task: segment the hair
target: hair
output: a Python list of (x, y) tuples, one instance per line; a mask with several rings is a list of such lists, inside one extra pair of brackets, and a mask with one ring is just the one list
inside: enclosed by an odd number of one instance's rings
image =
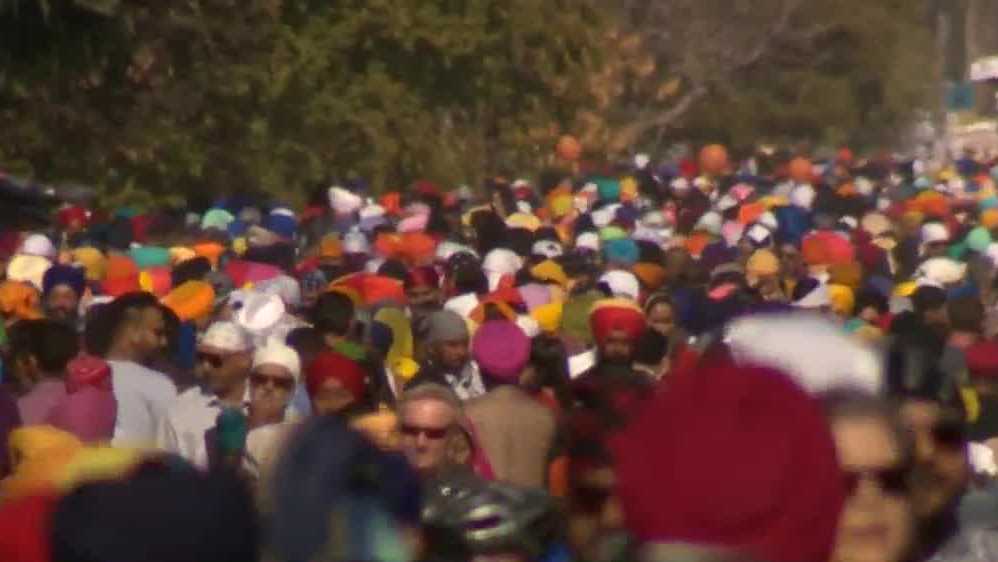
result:
[(405, 282), (407, 277), (408, 271), (407, 267), (402, 261), (395, 259), (386, 260), (378, 269), (376, 274), (385, 276)]
[(477, 262), (475, 267), (468, 265), (460, 265), (454, 269), (452, 274), (453, 278), (453, 286), (456, 294), (474, 293), (479, 294), (487, 293), (489, 285), (487, 277)]
[(534, 367), (537, 376), (536, 385), (541, 388), (550, 387), (553, 391), (560, 405), (567, 411), (574, 403), (570, 387), (567, 369), (567, 357), (564, 344), (559, 338), (545, 335), (541, 335), (532, 339), (530, 358), (530, 362)]
[(334, 292), (328, 292), (319, 296), (311, 312), (312, 323), (320, 334), (330, 333), (339, 336), (348, 336), (355, 315), (354, 305), (351, 299), (342, 293)]
[[(373, 542), (379, 535), (373, 530), (387, 518), (394, 524), (417, 525), (420, 517), (420, 485), (416, 475), (401, 456), (381, 451), (335, 416), (320, 416), (307, 421), (296, 433), (279, 459), (272, 483), (273, 517), (269, 518), (271, 547), (280, 560), (375, 559)], [(347, 522), (352, 532), (343, 536), (333, 531), (330, 522), (337, 519)], [(342, 557), (333, 558), (324, 554), (329, 549), (336, 549)]]
[(674, 302), (670, 294), (663, 292), (656, 292), (649, 296), (645, 302), (644, 307), (644, 311), (646, 315), (649, 314), (654, 307), (660, 304), (665, 304), (674, 310), (675, 308)]
[(855, 305), (854, 309), (857, 313), (861, 312), (866, 308), (872, 307), (880, 314), (886, 314), (889, 310), (889, 301), (885, 296), (876, 290), (871, 288), (865, 288), (856, 293)]
[(86, 311), (84, 319), (83, 346), (87, 353), (104, 357), (109, 350), (113, 334), (112, 326), (110, 326), (110, 303), (91, 305)]
[(397, 411), (401, 412), (407, 404), (425, 400), (434, 400), (442, 402), (453, 408), (459, 418), (463, 415), (463, 406), (460, 400), (453, 390), (446, 386), (436, 383), (431, 383), (427, 383), (419, 384), (407, 390), (400, 396), (397, 405)]
[(100, 321), (100, 326), (93, 327), (107, 329), (106, 340), (98, 338), (97, 344), (107, 344), (97, 351), (103, 351), (103, 355), (109, 351), (115, 339), (125, 327), (135, 322), (141, 312), (150, 308), (160, 310), (162, 306), (153, 294), (139, 291), (124, 294), (106, 305), (105, 309), (97, 313), (98, 317), (107, 314)]
[(920, 316), (929, 311), (938, 309), (946, 305), (946, 292), (940, 288), (926, 285), (918, 288), (911, 297), (912, 304), (915, 312)]
[(79, 339), (74, 329), (65, 323), (45, 319), (20, 321), (12, 326), (9, 336), (12, 351), (15, 356), (30, 356), (35, 358), (40, 369), (46, 373), (62, 373), (65, 369), (68, 362), (79, 353)]
[(951, 328), (958, 331), (980, 333), (982, 329), (985, 316), (985, 310), (983, 305), (979, 298), (973, 297), (962, 297), (950, 301), (947, 306), (948, 310)]
[(895, 406), (887, 400), (852, 389), (832, 390), (822, 395), (821, 400), (826, 416), (830, 424), (843, 420), (852, 419), (872, 419), (884, 422), (896, 440), (902, 453), (902, 458), (907, 462), (913, 455), (913, 444), (911, 438), (901, 422)]

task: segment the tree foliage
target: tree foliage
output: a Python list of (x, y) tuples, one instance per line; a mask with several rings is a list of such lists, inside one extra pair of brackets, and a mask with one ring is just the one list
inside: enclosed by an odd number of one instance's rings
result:
[(695, 0), (622, 0), (619, 4), (618, 34), (628, 39), (615, 45), (631, 49), (630, 60), (644, 57), (646, 70), (642, 75), (630, 74), (631, 86), (606, 104), (616, 111), (599, 122), (597, 137), (609, 153), (681, 139), (721, 141), (748, 147), (761, 141), (777, 142), (850, 143), (868, 147), (896, 141), (919, 111), (933, 107), (937, 86), (935, 54), (923, 0)]
[(585, 99), (585, 90), (574, 85), (597, 57), (598, 14), (588, 0), (342, 0), (181, 0), (168, 2), (51, 0), (0, 4), (0, 69), (0, 117), (7, 139), (0, 151), (0, 163), (51, 179), (74, 179), (97, 183), (112, 191), (142, 190), (164, 195), (255, 189), (292, 195), (310, 183), (326, 179), (331, 173), (360, 175), (376, 185), (395, 185), (423, 175), (445, 181), (472, 180), (485, 170), (525, 164), (552, 145), (558, 122), (568, 122)]

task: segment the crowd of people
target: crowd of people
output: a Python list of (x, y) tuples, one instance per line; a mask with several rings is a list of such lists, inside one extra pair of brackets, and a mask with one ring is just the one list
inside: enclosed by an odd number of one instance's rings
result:
[(29, 231), (0, 223), (0, 376), (0, 560), (7, 562), (930, 562), (998, 561), (998, 162), (970, 154), (946, 164), (890, 157), (856, 158), (847, 148), (824, 160), (765, 150), (734, 160), (723, 146), (709, 145), (690, 156), (659, 162), (640, 154), (631, 161), (582, 166), (570, 137), (557, 146), (572, 171), (546, 170), (529, 179), (493, 178), (476, 190), (417, 182), (399, 191), (373, 190), (358, 180), (319, 187), (297, 211), (276, 199), (227, 194), (205, 208), (103, 209), (96, 200), (64, 202), (46, 228)]

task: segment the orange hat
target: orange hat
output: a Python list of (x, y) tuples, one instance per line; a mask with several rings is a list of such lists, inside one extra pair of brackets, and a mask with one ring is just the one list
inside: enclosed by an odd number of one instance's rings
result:
[(0, 282), (0, 314), (21, 320), (38, 319), (42, 317), (39, 307), (39, 291), (29, 284), (15, 281)]
[(738, 222), (744, 225), (748, 225), (757, 221), (761, 215), (766, 212), (767, 208), (762, 202), (755, 202), (742, 205), (738, 213)]
[(138, 278), (139, 270), (136, 264), (130, 257), (119, 254), (113, 254), (108, 257), (106, 264), (105, 280), (113, 280), (127, 278)]
[(633, 272), (646, 289), (650, 291), (654, 291), (660, 288), (665, 283), (666, 272), (665, 268), (658, 264), (646, 262), (637, 262), (632, 268)]
[(382, 196), (380, 200), (380, 204), (385, 210), (386, 214), (391, 215), (399, 215), (401, 208), (401, 194), (398, 192), (389, 192)]
[(216, 242), (206, 242), (195, 244), (193, 247), (194, 252), (199, 256), (207, 258), (211, 263), (213, 267), (217, 267), (221, 254), (225, 251), (225, 247)]
[(829, 269), (829, 283), (841, 285), (856, 290), (862, 286), (863, 273), (861, 265), (857, 262), (851, 262), (839, 263), (832, 265)]
[(327, 234), (320, 240), (318, 255), (321, 258), (326, 258), (335, 259), (343, 256), (343, 245), (338, 235), (334, 234)]
[(172, 284), (171, 270), (167, 267), (153, 267), (142, 271), (139, 276), (139, 283), (142, 290), (152, 293), (159, 297), (163, 297), (171, 290)]
[(400, 256), (412, 265), (426, 265), (432, 263), (434, 259), (437, 243), (435, 239), (429, 235), (423, 232), (408, 232), (400, 236), (398, 249)]
[(163, 305), (169, 308), (183, 321), (191, 321), (205, 318), (213, 312), (215, 298), (215, 293), (211, 284), (203, 281), (191, 280), (180, 285), (168, 293), (161, 301)]
[(998, 209), (991, 208), (993, 209), (986, 209), (980, 213), (979, 224), (989, 230), (998, 227)]

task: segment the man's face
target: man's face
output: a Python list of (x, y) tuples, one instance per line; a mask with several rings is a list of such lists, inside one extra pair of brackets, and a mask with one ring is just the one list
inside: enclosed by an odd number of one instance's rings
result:
[(337, 380), (333, 379), (327, 379), (314, 393), (311, 397), (311, 403), (313, 411), (316, 415), (334, 415), (339, 413), (356, 402), (355, 396)]
[(249, 354), (245, 352), (235, 352), (204, 345), (199, 347), (197, 357), (198, 361), (197, 370), (198, 374), (212, 392), (219, 395), (224, 394), (235, 385), (243, 381), (246, 377), (250, 363)]
[(467, 338), (445, 341), (436, 344), (436, 351), (437, 359), (444, 368), (454, 371), (460, 370), (468, 361), (469, 354), (468, 347), (469, 343)]
[(613, 330), (608, 333), (606, 338), (600, 347), (600, 356), (603, 361), (615, 363), (627, 363), (631, 361), (633, 350), (633, 343), (627, 333), (619, 330)]
[(143, 360), (150, 359), (167, 346), (166, 329), (162, 312), (157, 308), (149, 307), (141, 311), (138, 320), (134, 326), (133, 341), (138, 357)]
[(276, 365), (264, 364), (253, 370), (250, 376), (250, 408), (252, 416), (257, 420), (263, 423), (278, 423), (284, 419), (284, 413), (291, 399), (295, 386), (294, 376), (284, 367)]
[(613, 469), (609, 467), (594, 467), (581, 471), (573, 477), (568, 499), (569, 513), (568, 512), (567, 538), (574, 552), (586, 560), (598, 560), (605, 559), (608, 548), (620, 537), (624, 530), (623, 516), (616, 493), (616, 479)]
[(44, 303), (47, 316), (51, 319), (66, 322), (75, 322), (78, 315), (79, 297), (75, 291), (67, 285), (61, 284), (52, 288), (47, 295)]
[(449, 438), (453, 435), (452, 431), (456, 423), (457, 415), (452, 406), (442, 401), (434, 399), (423, 399), (404, 404), (399, 416), (400, 448), (412, 467), (422, 474), (430, 474), (443, 466), (446, 462)]
[(900, 408), (901, 421), (915, 437), (915, 465), (911, 497), (916, 517), (926, 519), (937, 515), (949, 507), (964, 491), (969, 479), (969, 468), (965, 441), (960, 423), (945, 416), (939, 403), (921, 400), (907, 400)]

